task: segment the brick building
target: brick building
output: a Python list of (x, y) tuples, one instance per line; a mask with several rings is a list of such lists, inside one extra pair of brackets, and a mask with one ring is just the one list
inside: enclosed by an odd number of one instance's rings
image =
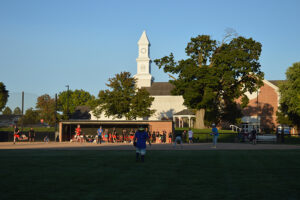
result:
[(278, 85), (280, 81), (271, 81), (263, 80), (264, 85), (258, 90), (258, 92), (250, 94), (246, 94), (249, 99), (249, 103), (247, 107), (242, 110), (243, 117), (242, 118), (242, 128), (246, 131), (251, 131), (255, 126), (261, 130), (275, 130), (278, 124), (276, 120), (277, 118), (276, 113), (278, 109), (280, 96), (279, 91)]

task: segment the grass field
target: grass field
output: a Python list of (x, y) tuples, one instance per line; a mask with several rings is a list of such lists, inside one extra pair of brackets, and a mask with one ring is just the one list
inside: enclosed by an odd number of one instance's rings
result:
[(299, 187), (300, 173), (300, 150), (238, 151), (148, 151), (145, 163), (135, 163), (135, 151), (68, 151), (34, 150), (0, 150), (0, 157), (0, 199), (110, 199), (222, 199), (300, 199)]

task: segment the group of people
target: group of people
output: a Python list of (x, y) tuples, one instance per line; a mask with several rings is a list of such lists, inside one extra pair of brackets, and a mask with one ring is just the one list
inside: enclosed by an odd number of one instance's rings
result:
[[(181, 146), (182, 149), (182, 142), (183, 138), (185, 138), (187, 134), (188, 136), (188, 142), (189, 144), (193, 143), (193, 134), (194, 134), (192, 130), (191, 131), (191, 127), (190, 129), (189, 127), (188, 134), (185, 129), (183, 132), (176, 132), (175, 135), (174, 145), (173, 145), (175, 149), (177, 143), (179, 143)], [(212, 148), (216, 148), (218, 136), (219, 136), (218, 129), (217, 129), (215, 124), (212, 124), (212, 132), (210, 134), (213, 138), (213, 144)]]
[[(28, 140), (30, 142), (34, 142), (35, 140), (36, 134), (33, 128), (31, 127), (29, 131), (28, 132), (28, 138), (25, 134), (21, 134), (20, 130), (17, 126), (16, 124), (14, 127), (13, 142), (14, 145), (17, 141), (21, 141)], [(49, 137), (47, 136), (44, 137), (44, 142), (49, 142)]]
[(13, 144), (17, 143), (15, 142), (18, 141), (28, 139), (29, 142), (34, 142), (35, 136), (35, 132), (33, 128), (30, 128), (29, 132), (27, 133), (29, 134), (28, 138), (24, 135), (25, 134), (21, 135), (20, 130), (17, 126), (16, 124), (14, 127), (14, 132), (13, 139), (14, 137)]
[(258, 134), (256, 129), (254, 126), (252, 130), (250, 131), (252, 132), (246, 132), (238, 130), (238, 137), (242, 142), (246, 142), (247, 140), (253, 144), (254, 145), (258, 144), (257, 143), (257, 134)]
[[(110, 132), (109, 129), (103, 129), (101, 125), (97, 130), (97, 134), (94, 138), (90, 137), (86, 137), (86, 136), (82, 131), (80, 125), (77, 125), (77, 127), (75, 130), (75, 134), (73, 139), (72, 140), (79, 142), (96, 142), (97, 144), (101, 144), (102, 142), (113, 143), (119, 142), (126, 143), (132, 143), (134, 140), (134, 136), (137, 131), (136, 129), (132, 129), (129, 131), (126, 129), (122, 129), (122, 133), (117, 133), (117, 128), (113, 128)], [(149, 140), (153, 143), (167, 143), (167, 137), (170, 144), (172, 141), (172, 133), (167, 134), (167, 131), (153, 131), (152, 133), (147, 129), (149, 128), (145, 128), (144, 130), (148, 135)]]

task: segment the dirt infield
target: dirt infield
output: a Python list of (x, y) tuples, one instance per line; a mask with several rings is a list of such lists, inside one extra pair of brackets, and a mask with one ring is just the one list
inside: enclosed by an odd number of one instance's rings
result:
[[(42, 150), (40, 149), (47, 150), (133, 150), (135, 149), (132, 144), (125, 144), (121, 143), (107, 144), (76, 143), (64, 142), (61, 143), (57, 142), (51, 142), (47, 143), (37, 142), (33, 143), (23, 142), (19, 142), (15, 144), (11, 142), (0, 142), (0, 150), (9, 149), (11, 150), (16, 149), (37, 149)], [(195, 144), (183, 144), (182, 148), (178, 144), (175, 149), (172, 144), (152, 144), (151, 147), (147, 145), (147, 150), (270, 150), (275, 149), (279, 150), (290, 149), (300, 149), (300, 145), (295, 145), (273, 144), (259, 144), (255, 145), (243, 143), (219, 143), (216, 148), (212, 148), (212, 143), (197, 143)]]

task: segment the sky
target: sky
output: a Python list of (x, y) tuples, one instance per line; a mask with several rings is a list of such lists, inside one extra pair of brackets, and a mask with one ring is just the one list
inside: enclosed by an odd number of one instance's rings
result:
[[(143, 31), (146, 31), (151, 44), (150, 51), (152, 60), (168, 55), (172, 52), (177, 60), (186, 58), (185, 48), (191, 37), (203, 34), (209, 35), (214, 39), (221, 41), (227, 28), (233, 29), (241, 36), (254, 39), (262, 44), (262, 53), (260, 58), (261, 68), (267, 80), (285, 80), (285, 71), (294, 63), (300, 61), (300, 0), (254, 0), (250, 1), (232, 0), (213, 0), (209, 1), (195, 0), (154, 0), (150, 1), (120, 0), (25, 0), (0, 0), (0, 82), (4, 83), (10, 95), (7, 105), (13, 109), (17, 106), (21, 107), (21, 92), (25, 91), (25, 108), (34, 107), (38, 96), (45, 94), (54, 95), (66, 90), (68, 84), (71, 90), (84, 89), (97, 97), (99, 90), (106, 89), (107, 80), (122, 71), (129, 71), (133, 76), (137, 70), (136, 60), (138, 53), (137, 43)], [(157, 82), (165, 82), (169, 80), (168, 76), (152, 62), (151, 73)]]

